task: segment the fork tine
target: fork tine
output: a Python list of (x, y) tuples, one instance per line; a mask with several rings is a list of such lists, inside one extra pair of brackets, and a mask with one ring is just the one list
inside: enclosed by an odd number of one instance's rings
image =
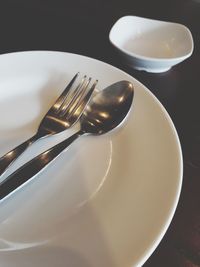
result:
[(66, 114), (66, 120), (70, 114), (73, 114), (74, 110), (77, 109), (79, 105), (80, 105), (83, 98), (87, 90), (92, 78), (90, 77), (87, 81), (82, 88), (82, 89), (79, 93), (79, 94), (76, 99), (75, 99), (70, 107), (71, 108), (66, 109), (65, 116)]
[(90, 100), (93, 93), (95, 89), (98, 82), (98, 80), (95, 80), (95, 81), (91, 87), (89, 88), (87, 92), (86, 91), (86, 90), (88, 87), (90, 81), (91, 81), (91, 77), (90, 79), (88, 82), (87, 87), (85, 90), (85, 91), (78, 100), (76, 104), (73, 108), (73, 109), (68, 115), (67, 119), (70, 120), (70, 117), (76, 115), (77, 119), (78, 120), (80, 116), (81, 116), (85, 109), (85, 108)]
[(83, 85), (81, 89), (77, 95), (73, 100), (71, 104), (70, 105), (69, 107), (64, 110), (64, 115), (67, 115), (66, 118), (73, 112), (75, 108), (77, 108), (80, 104), (85, 93), (86, 92), (89, 85), (91, 81), (91, 76)]
[(65, 115), (65, 113), (76, 100), (79, 96), (80, 92), (81, 92), (84, 85), (85, 85), (87, 76), (85, 75), (75, 89), (75, 90), (72, 91), (70, 96), (65, 99), (59, 108), (57, 114), (58, 112), (60, 117), (61, 117)]
[(75, 74), (75, 75), (66, 87), (62, 93), (56, 101), (53, 106), (53, 108), (54, 108), (57, 113), (58, 111), (59, 110), (61, 106), (64, 102), (68, 96), (71, 90), (73, 85), (75, 82), (77, 78), (80, 74), (79, 72)]

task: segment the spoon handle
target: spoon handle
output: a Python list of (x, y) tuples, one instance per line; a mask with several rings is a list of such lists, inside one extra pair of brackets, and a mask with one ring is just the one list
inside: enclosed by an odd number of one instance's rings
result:
[(47, 167), (47, 165), (58, 157), (64, 149), (65, 149), (74, 141), (79, 137), (84, 134), (84, 132), (80, 130), (68, 138), (56, 145), (42, 153), (37, 156), (22, 166), (17, 170), (0, 183), (0, 202), (12, 193), (18, 189), (27, 182), (32, 179), (39, 173)]
[(4, 156), (0, 157), (0, 175), (2, 175), (6, 172), (8, 168), (23, 152), (32, 144), (36, 141), (40, 139), (41, 137), (37, 132), (34, 136), (27, 140), (10, 151), (5, 154)]

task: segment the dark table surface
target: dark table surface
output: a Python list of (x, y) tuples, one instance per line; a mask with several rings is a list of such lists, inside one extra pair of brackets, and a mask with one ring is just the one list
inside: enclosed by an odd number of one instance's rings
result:
[[(144, 265), (146, 267), (195, 267), (200, 266), (200, 92), (200, 0), (123, 0), (5, 0), (1, 0), (0, 5), (0, 53), (29, 50), (48, 50), (63, 51), (86, 55), (109, 63), (127, 72), (144, 84), (152, 91), (166, 108), (172, 119), (179, 135), (183, 151), (184, 167), (183, 187), (176, 213), (166, 234), (154, 253)], [(116, 20), (125, 15), (135, 15), (150, 18), (170, 21), (184, 24), (191, 30), (194, 41), (194, 51), (191, 57), (167, 72), (159, 74), (152, 74), (131, 69), (120, 62), (107, 38), (111, 27)]]

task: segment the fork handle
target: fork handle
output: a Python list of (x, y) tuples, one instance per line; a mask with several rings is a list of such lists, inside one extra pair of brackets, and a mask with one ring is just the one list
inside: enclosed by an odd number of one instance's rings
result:
[(4, 156), (0, 157), (0, 176), (4, 174), (10, 165), (26, 150), (30, 145), (41, 137), (37, 132), (36, 134), (27, 140), (10, 151), (5, 154)]
[(40, 154), (25, 164), (13, 173), (0, 183), (0, 201), (2, 200), (31, 179), (35, 177), (35, 175), (39, 173), (41, 171), (51, 162), (59, 156), (64, 149), (65, 149), (74, 141), (79, 137), (85, 133), (86, 132), (84, 132), (80, 130), (71, 136), (60, 143)]

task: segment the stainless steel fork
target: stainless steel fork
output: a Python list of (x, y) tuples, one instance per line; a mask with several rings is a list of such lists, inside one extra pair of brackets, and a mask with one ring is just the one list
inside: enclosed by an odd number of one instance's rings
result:
[(2, 175), (13, 162), (32, 144), (41, 138), (61, 132), (70, 127), (77, 122), (83, 111), (89, 101), (98, 81), (96, 79), (90, 87), (90, 85), (92, 78), (89, 78), (85, 75), (81, 80), (78, 85), (74, 87), (75, 82), (80, 74), (78, 72), (70, 82), (67, 86), (63, 92), (56, 101), (46, 114), (42, 120), (35, 135), (29, 139), (13, 149), (0, 158), (0, 175)]

